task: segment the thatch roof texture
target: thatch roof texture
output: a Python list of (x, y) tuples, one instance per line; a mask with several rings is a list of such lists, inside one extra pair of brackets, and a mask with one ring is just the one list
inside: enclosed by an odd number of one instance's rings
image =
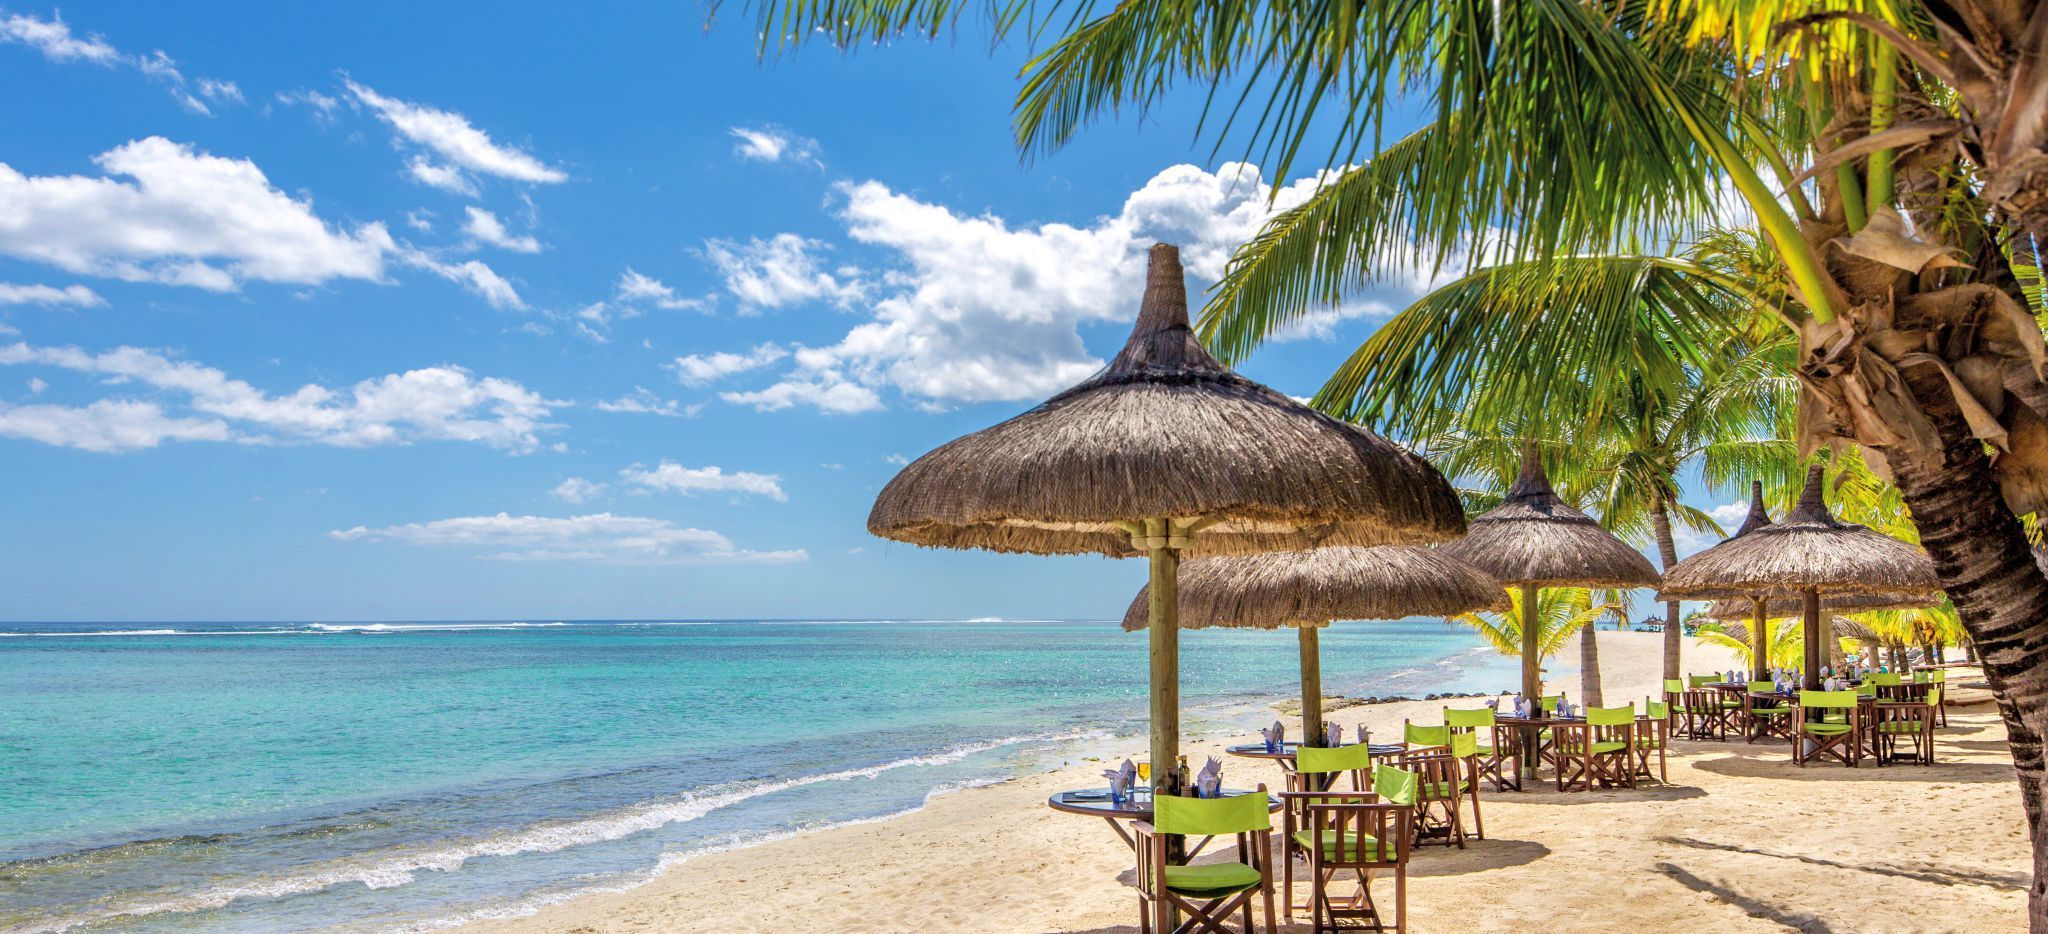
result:
[(1500, 506), (1471, 521), (1466, 537), (1442, 546), (1441, 552), (1481, 569), (1508, 586), (1613, 587), (1655, 586), (1660, 578), (1650, 561), (1582, 512), (1568, 505), (1554, 492), (1534, 445), (1527, 446), (1521, 472)]
[(1734, 537), (1681, 561), (1666, 574), (1659, 598), (1709, 598), (1758, 592), (1793, 593), (1815, 588), (1824, 594), (1928, 594), (1940, 589), (1931, 561), (1919, 547), (1831, 516), (1825, 505), (1822, 467), (1812, 466), (1798, 505), (1780, 521)]
[[(1371, 548), (1337, 547), (1310, 551), (1204, 558), (1182, 563), (1179, 574), (1180, 628), (1236, 627), (1243, 628), (1318, 627), (1337, 619), (1396, 619), (1412, 615), (1445, 616), (1476, 610), (1505, 611), (1510, 604), (1500, 583), (1482, 571), (1432, 548), (1415, 546), (1383, 546)], [(1147, 627), (1150, 586), (1141, 589), (1125, 614), (1124, 629), (1135, 632)]]
[(1102, 372), (1015, 418), (943, 445), (908, 465), (880, 492), (868, 526), (878, 536), (930, 546), (1015, 552), (1138, 555), (1126, 523), (1151, 518), (1187, 519), (1195, 528), (1177, 543), (1188, 556), (1298, 550), (1325, 545), (1427, 544), (1453, 538), (1465, 529), (1459, 503), (1449, 483), (1420, 457), (1364, 429), (1328, 417), (1227, 369), (1202, 347), (1189, 325), (1185, 285), (1177, 248), (1161, 243), (1151, 248), (1148, 280), (1139, 317), (1126, 345)]
[[(1822, 595), (1821, 608), (1824, 613), (1851, 613), (1886, 610), (1927, 609), (1940, 605), (1940, 599), (1928, 594), (1870, 594), (1837, 593)], [(1701, 616), (1726, 622), (1751, 620), (1754, 616), (1753, 600), (1747, 596), (1716, 599)], [(1803, 595), (1779, 590), (1766, 601), (1766, 619), (1783, 619), (1803, 616)]]

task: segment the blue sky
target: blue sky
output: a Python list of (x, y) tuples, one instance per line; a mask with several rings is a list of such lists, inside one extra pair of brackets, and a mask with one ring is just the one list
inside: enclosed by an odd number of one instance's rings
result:
[[(1102, 125), (1051, 158), (1021, 161), (1008, 130), (1021, 50), (990, 50), (975, 37), (841, 55), (819, 48), (761, 63), (738, 8), (710, 29), (687, 3), (564, 17), (558, 7), (228, 4), (199, 17), (169, 4), (0, 6), (0, 180), (0, 458), (11, 494), (0, 500), (0, 617), (15, 619), (277, 619), (1116, 616), (1144, 577), (1139, 563), (928, 552), (867, 537), (867, 505), (901, 460), (1010, 415), (1086, 375), (1120, 344), (1136, 304), (1142, 248), (1158, 238), (1182, 243), (1196, 277), (1208, 279), (1267, 211), (1258, 170), (1214, 158), (1193, 133), (1198, 96), (1185, 94), (1147, 119)], [(1303, 396), (1387, 313), (1417, 293), (1421, 277), (1399, 276), (1253, 359), (1248, 374)], [(1308, 190), (1290, 178), (1282, 205)]]

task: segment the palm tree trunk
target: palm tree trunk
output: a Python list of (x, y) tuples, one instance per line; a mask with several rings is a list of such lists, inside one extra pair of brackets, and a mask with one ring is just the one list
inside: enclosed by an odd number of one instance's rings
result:
[(1970, 436), (1942, 375), (1929, 366), (1902, 369), (1912, 393), (1935, 424), (1943, 443), (1942, 450), (1883, 448), (1945, 590), (1974, 642), (2006, 727), (2033, 845), (2034, 871), (2029, 893), (2029, 927), (2038, 934), (2048, 934), (2048, 760), (2044, 760), (2043, 736), (2048, 734), (2048, 654), (2038, 650), (2048, 642), (2048, 578), (2035, 563), (2020, 523), (2004, 501), (1981, 442)]
[[(1667, 601), (1665, 605), (1665, 619), (1663, 657), (1663, 679), (1680, 679), (1683, 633), (1679, 619), (1680, 605), (1679, 601)], [(1660, 497), (1653, 498), (1651, 508), (1661, 569), (1667, 571), (1678, 562), (1668, 509)]]
[(1597, 624), (1589, 622), (1580, 630), (1580, 662), (1582, 702), (1589, 707), (1603, 706), (1602, 685), (1597, 644)]

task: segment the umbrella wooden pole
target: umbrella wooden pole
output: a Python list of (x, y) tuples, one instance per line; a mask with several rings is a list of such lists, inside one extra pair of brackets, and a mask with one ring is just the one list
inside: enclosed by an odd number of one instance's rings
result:
[[(1522, 694), (1540, 711), (1542, 692), (1541, 685), (1538, 610), (1538, 587), (1534, 584), (1522, 584), (1521, 588), (1522, 682)], [(1521, 772), (1525, 779), (1533, 780), (1536, 774), (1539, 754), (1539, 738), (1537, 729), (1520, 730), (1522, 743)]]
[(1770, 642), (1769, 626), (1766, 616), (1766, 600), (1761, 597), (1753, 597), (1753, 610), (1751, 640), (1753, 657), (1752, 662), (1752, 680), (1762, 681), (1769, 677)]
[[(1183, 790), (1177, 768), (1179, 754), (1178, 665), (1179, 616), (1178, 611), (1178, 583), (1179, 551), (1170, 546), (1170, 523), (1166, 520), (1146, 520), (1149, 579), (1150, 760), (1154, 795), (1179, 795)], [(1165, 839), (1168, 861), (1177, 864), (1185, 861), (1185, 838), (1172, 834)]]
[(1819, 596), (1817, 588), (1808, 587), (1804, 593), (1803, 636), (1805, 669), (1802, 680), (1802, 687), (1807, 690), (1819, 690), (1821, 686), (1820, 670), (1823, 657)]
[(1319, 640), (1318, 628), (1304, 624), (1298, 630), (1299, 635), (1302, 708), (1303, 746), (1325, 746), (1321, 702)]

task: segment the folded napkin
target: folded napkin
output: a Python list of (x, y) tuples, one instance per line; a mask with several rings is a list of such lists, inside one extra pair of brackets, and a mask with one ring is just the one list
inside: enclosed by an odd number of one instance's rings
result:
[(1213, 757), (1209, 757), (1205, 764), (1195, 777), (1193, 782), (1198, 797), (1209, 798), (1218, 797), (1221, 789), (1220, 761)]
[(1325, 722), (1325, 729), (1326, 747), (1336, 747), (1342, 745), (1343, 731), (1340, 724), (1332, 722)]
[(1271, 726), (1262, 730), (1265, 744), (1268, 751), (1278, 751), (1284, 743), (1285, 728), (1283, 724), (1276, 720)]
[(1365, 724), (1361, 723), (1356, 725), (1357, 742), (1361, 745), (1369, 746), (1369, 729)]
[(1130, 760), (1126, 759), (1119, 768), (1104, 770), (1103, 774), (1110, 782), (1112, 796), (1118, 799), (1127, 798), (1130, 794), (1135, 778), (1136, 767)]

